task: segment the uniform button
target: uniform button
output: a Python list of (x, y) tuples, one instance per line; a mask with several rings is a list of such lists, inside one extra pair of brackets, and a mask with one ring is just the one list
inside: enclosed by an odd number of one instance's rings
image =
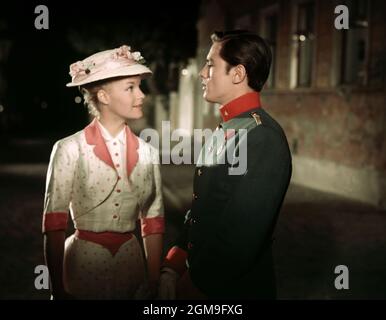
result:
[(204, 173), (203, 172), (202, 169), (198, 169), (197, 173), (199, 177), (200, 176)]
[(192, 196), (195, 201), (196, 199), (197, 201), (198, 197), (194, 192)]
[(189, 241), (187, 245), (188, 249), (192, 249), (193, 248), (193, 244), (190, 242)]
[(113, 215), (113, 218), (116, 219), (117, 217), (117, 215)]
[(191, 226), (197, 222), (197, 220), (193, 218), (191, 218), (189, 222), (190, 226)]
[(119, 193), (122, 191), (119, 189), (117, 189), (116, 192)]
[(116, 205), (118, 208), (119, 204), (120, 203), (115, 203), (115, 207)]

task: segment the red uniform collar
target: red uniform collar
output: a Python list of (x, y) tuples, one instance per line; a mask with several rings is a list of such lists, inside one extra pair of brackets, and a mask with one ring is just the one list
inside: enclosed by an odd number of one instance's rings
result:
[(236, 117), (241, 114), (250, 110), (255, 109), (260, 107), (260, 94), (257, 92), (250, 92), (239, 97), (224, 105), (219, 108), (221, 115), (224, 122)]

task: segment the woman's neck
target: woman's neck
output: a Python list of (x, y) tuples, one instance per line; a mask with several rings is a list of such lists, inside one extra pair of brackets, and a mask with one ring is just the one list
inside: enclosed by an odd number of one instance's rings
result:
[(111, 135), (112, 137), (116, 137), (119, 133), (123, 129), (125, 125), (125, 121), (122, 119), (108, 119), (105, 117), (101, 116), (99, 119), (99, 121), (103, 126)]

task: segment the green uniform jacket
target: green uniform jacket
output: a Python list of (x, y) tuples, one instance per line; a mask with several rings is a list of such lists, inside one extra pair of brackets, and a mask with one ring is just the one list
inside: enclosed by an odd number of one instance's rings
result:
[[(225, 131), (226, 140), (217, 139), (218, 143), (214, 145), (215, 137), (206, 143), (202, 150), (196, 167), (194, 181), (194, 190), (191, 210), (186, 214), (183, 232), (177, 242), (177, 246), (189, 252), (187, 262), (191, 279), (196, 287), (210, 298), (275, 299), (276, 293), (275, 276), (272, 255), (272, 236), (279, 212), (290, 181), (292, 169), (291, 156), (286, 137), (280, 125), (261, 107), (224, 122), (221, 126)], [(240, 172), (243, 152), (246, 168)], [(238, 174), (229, 174), (234, 168)]]

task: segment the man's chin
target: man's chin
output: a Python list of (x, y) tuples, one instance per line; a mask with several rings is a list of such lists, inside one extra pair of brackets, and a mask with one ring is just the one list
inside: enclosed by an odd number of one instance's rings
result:
[(208, 96), (204, 91), (203, 96), (204, 100), (205, 100), (210, 103), (215, 103), (215, 101), (214, 101), (209, 97)]

